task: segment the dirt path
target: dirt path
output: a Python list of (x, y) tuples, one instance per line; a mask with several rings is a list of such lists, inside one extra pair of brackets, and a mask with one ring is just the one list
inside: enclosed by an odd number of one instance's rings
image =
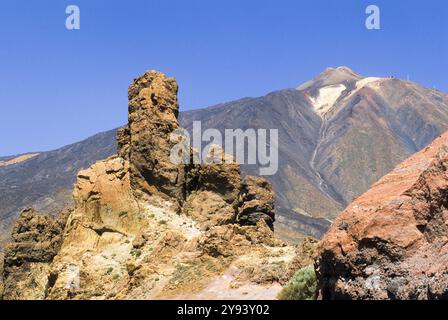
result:
[(275, 283), (268, 285), (258, 285), (251, 283), (242, 284), (237, 287), (233, 286), (237, 272), (237, 268), (231, 268), (224, 273), (223, 275), (217, 276), (200, 292), (195, 294), (175, 297), (175, 299), (207, 300), (275, 300), (282, 287), (279, 283)]

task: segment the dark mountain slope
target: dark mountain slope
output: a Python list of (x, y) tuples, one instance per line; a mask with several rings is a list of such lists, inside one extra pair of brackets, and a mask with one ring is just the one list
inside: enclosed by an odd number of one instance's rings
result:
[(67, 204), (72, 203), (71, 191), (77, 173), (80, 169), (89, 167), (93, 162), (105, 158), (114, 153), (116, 149), (115, 130), (98, 134), (83, 141), (49, 152), (44, 152), (23, 162), (6, 166), (0, 168), (0, 232), (9, 229), (21, 210), (27, 207), (32, 206), (41, 211), (51, 213), (57, 213)]

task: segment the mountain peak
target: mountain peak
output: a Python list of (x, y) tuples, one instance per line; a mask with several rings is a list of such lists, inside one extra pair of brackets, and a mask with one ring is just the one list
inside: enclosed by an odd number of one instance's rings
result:
[(357, 88), (357, 84), (364, 78), (346, 66), (341, 66), (336, 68), (331, 67), (327, 68), (315, 78), (299, 86), (297, 89), (301, 91), (305, 91), (315, 111), (321, 116), (331, 110), (337, 101), (348, 88)]
[(346, 66), (341, 66), (334, 69), (338, 72), (348, 74), (357, 77), (361, 77), (361, 76), (350, 68)]
[(330, 67), (327, 68), (317, 76), (313, 79), (302, 84), (296, 89), (301, 90), (311, 89), (317, 87), (321, 87), (333, 85), (341, 84), (345, 82), (357, 81), (363, 78), (363, 77), (348, 67), (344, 66), (341, 66), (336, 68)]
[(321, 75), (327, 73), (332, 73), (343, 74), (352, 76), (356, 77), (361, 78), (361, 75), (360, 75), (356, 72), (350, 68), (346, 66), (340, 66), (335, 68), (331, 67), (326, 68), (321, 74)]

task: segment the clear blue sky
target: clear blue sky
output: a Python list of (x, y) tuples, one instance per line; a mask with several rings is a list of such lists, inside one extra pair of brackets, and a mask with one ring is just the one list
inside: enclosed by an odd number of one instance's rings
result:
[[(148, 69), (159, 69), (179, 81), (181, 110), (203, 107), (247, 96), (260, 96), (272, 91), (295, 86), (319, 73), (328, 66), (346, 65), (364, 75), (381, 76), (392, 75), (405, 79), (409, 73), (411, 80), (448, 92), (448, 2), (444, 0), (307, 0), (273, 1), (253, 0), (133, 0), (123, 1), (101, 0), (42, 0), (38, 1), (2, 0), (0, 4), (0, 156), (33, 151), (50, 150), (124, 124), (127, 118), (127, 87), (133, 78)], [(381, 9), (382, 31), (369, 31), (364, 27), (365, 9), (368, 4), (377, 4)], [(75, 4), (81, 8), (81, 31), (67, 31), (65, 27), (65, 6)]]

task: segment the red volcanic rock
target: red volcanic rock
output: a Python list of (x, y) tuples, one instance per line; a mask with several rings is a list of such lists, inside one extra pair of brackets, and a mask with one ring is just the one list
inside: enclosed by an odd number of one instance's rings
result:
[(320, 296), (324, 299), (437, 299), (448, 298), (448, 134), (447, 132), (422, 151), (409, 158), (373, 185), (371, 189), (351, 203), (344, 212), (340, 214), (320, 243), (316, 268), (319, 280)]

